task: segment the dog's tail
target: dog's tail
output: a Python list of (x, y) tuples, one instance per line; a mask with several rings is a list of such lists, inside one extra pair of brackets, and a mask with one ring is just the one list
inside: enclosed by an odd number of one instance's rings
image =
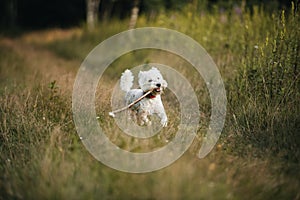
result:
[(122, 74), (120, 81), (120, 86), (123, 91), (127, 92), (132, 88), (133, 84), (134, 77), (131, 71), (127, 69), (128, 70), (125, 70)]

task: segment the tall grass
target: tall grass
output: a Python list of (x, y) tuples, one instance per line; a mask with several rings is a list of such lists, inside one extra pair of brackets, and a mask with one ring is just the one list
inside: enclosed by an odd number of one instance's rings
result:
[(233, 120), (236, 120), (236, 127), (240, 137), (236, 141), (240, 143), (247, 144), (260, 149), (263, 153), (271, 152), (275, 155), (287, 160), (299, 163), (300, 155), (299, 147), (300, 143), (299, 136), (299, 111), (300, 107), (299, 96), (299, 85), (300, 81), (299, 60), (299, 11), (295, 9), (293, 3), (293, 8), (288, 12), (282, 11), (279, 16), (273, 15), (269, 18), (264, 26), (264, 33), (258, 40), (258, 33), (254, 30), (262, 17), (258, 8), (254, 9), (254, 15), (251, 20), (247, 19), (243, 35), (245, 43), (243, 46), (244, 50), (244, 54), (237, 78), (236, 77), (232, 91), (229, 96), (233, 107), (232, 114)]
[[(201, 110), (201, 128), (195, 141), (189, 152), (172, 165), (157, 172), (137, 175), (118, 172), (103, 165), (94, 159), (85, 149), (76, 133), (72, 118), (70, 93), (62, 88), (65, 84), (47, 79), (47, 74), (37, 74), (32, 71), (32, 61), (23, 57), (21, 51), (29, 50), (28, 46), (34, 45), (37, 50), (29, 49), (39, 55), (39, 50), (50, 51), (56, 55), (51, 63), (40, 66), (53, 67), (64, 61), (71, 60), (79, 66), (81, 61), (93, 47), (106, 38), (127, 28), (127, 21), (113, 21), (109, 24), (105, 23), (99, 25), (99, 29), (93, 32), (81, 31), (77, 34), (48, 42), (28, 42), (25, 37), (14, 40), (18, 51), (8, 45), (0, 39), (0, 95), (0, 199), (183, 199), (299, 199), (299, 170), (300, 166), (299, 115), (300, 108), (299, 59), (299, 9), (293, 4), (291, 9), (270, 14), (259, 7), (254, 7), (251, 11), (241, 7), (241, 12), (231, 9), (220, 13), (216, 7), (213, 12), (198, 13), (191, 4), (183, 12), (161, 13), (155, 18), (140, 17), (136, 26), (162, 26), (180, 31), (194, 38), (206, 49), (218, 65), (227, 90), (228, 106), (227, 119), (221, 139), (211, 154), (201, 161), (195, 157), (201, 143), (201, 137), (206, 128), (210, 113), (210, 102), (206, 87), (201, 78), (187, 62), (173, 55), (164, 52), (148, 50), (126, 54), (112, 64), (100, 81), (96, 95), (99, 100), (96, 104), (100, 124), (110, 131), (110, 139), (121, 148), (136, 152), (144, 151), (165, 145), (165, 139), (172, 139), (172, 131), (177, 127), (172, 127), (148, 141), (136, 140), (122, 134), (107, 115), (110, 110), (110, 100), (112, 89), (124, 69), (149, 62), (159, 62), (173, 67), (187, 77), (196, 92)], [(172, 125), (176, 125), (178, 110), (172, 110), (173, 106), (178, 106), (171, 92), (167, 91), (163, 98)], [(62, 75), (57, 67), (57, 79)], [(48, 69), (41, 69), (42, 73), (46, 73)], [(35, 32), (34, 37), (40, 37)]]

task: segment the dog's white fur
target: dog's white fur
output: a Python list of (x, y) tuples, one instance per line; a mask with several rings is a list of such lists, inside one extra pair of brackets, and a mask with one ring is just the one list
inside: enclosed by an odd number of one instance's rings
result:
[(140, 97), (148, 91), (153, 90), (150, 95), (147, 96), (130, 108), (131, 118), (135, 121), (140, 125), (151, 125), (151, 120), (147, 117), (154, 114), (157, 114), (161, 121), (160, 121), (163, 127), (166, 127), (168, 120), (160, 95), (167, 86), (167, 82), (163, 78), (160, 72), (157, 68), (153, 67), (147, 71), (140, 71), (138, 77), (138, 82), (141, 89), (132, 89), (134, 77), (131, 71), (127, 69), (122, 74), (120, 81), (120, 86), (122, 90), (126, 92), (125, 99), (127, 105), (131, 103)]

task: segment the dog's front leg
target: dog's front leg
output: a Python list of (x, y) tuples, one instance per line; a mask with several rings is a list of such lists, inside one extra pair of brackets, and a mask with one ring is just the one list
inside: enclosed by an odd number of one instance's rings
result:
[(162, 108), (163, 110), (162, 111), (158, 113), (159, 118), (161, 119), (161, 123), (163, 127), (167, 127), (168, 119), (166, 114), (164, 110), (164, 108)]

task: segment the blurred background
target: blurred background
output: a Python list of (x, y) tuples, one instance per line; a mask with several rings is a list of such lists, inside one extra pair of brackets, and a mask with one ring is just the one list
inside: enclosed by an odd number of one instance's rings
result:
[(234, 7), (238, 8), (242, 5), (250, 9), (255, 5), (259, 6), (264, 5), (264, 10), (270, 12), (290, 6), (290, 2), (283, 0), (270, 1), (266, 0), (261, 1), (257, 0), (239, 1), (207, 0), (72, 0), (74, 1), (64, 0), (43, 1), (33, 0), (24, 1), (20, 0), (2, 0), (0, 4), (0, 11), (1, 15), (0, 22), (2, 28), (23, 29), (38, 29), (58, 27), (63, 28), (81, 25), (89, 21), (88, 15), (95, 15), (95, 21), (109, 21), (113, 19), (123, 20), (132, 17), (134, 8), (138, 8), (137, 15), (145, 15), (149, 19), (153, 19), (158, 16), (160, 12), (184, 11), (185, 7), (192, 3), (196, 14), (200, 15), (206, 12), (212, 12), (217, 6), (219, 12), (223, 12)]

